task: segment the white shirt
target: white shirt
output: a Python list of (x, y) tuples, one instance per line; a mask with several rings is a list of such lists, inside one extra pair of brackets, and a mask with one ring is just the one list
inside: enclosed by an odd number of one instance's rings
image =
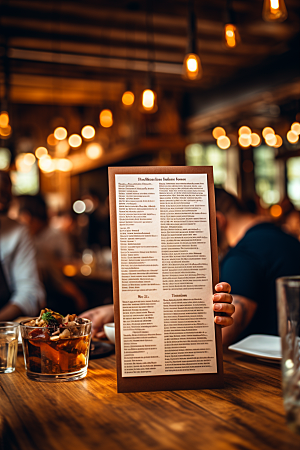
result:
[(34, 247), (26, 227), (11, 219), (5, 216), (0, 216), (0, 257), (6, 279), (12, 293), (9, 303), (16, 305), (20, 308), (25, 315), (32, 316), (36, 316), (45, 305), (45, 296), (43, 287), (39, 279), (37, 268), (35, 253)]

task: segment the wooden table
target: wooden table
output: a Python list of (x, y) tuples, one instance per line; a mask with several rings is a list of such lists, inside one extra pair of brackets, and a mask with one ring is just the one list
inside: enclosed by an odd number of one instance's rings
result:
[(0, 374), (0, 450), (29, 450), (33, 449), (50, 450), (100, 449), (111, 450), (145, 450), (150, 449), (161, 450), (204, 449), (223, 450), (227, 449), (250, 450), (278, 449), (291, 450), (300, 448), (300, 437), (291, 432), (286, 426), (281, 394), (280, 367), (274, 364), (263, 363), (231, 353), (226, 353), (224, 357), (225, 389), (211, 390), (118, 394), (116, 390), (115, 356), (90, 361), (88, 375), (84, 380), (65, 383), (40, 383), (28, 380), (25, 374), (22, 354), (18, 356), (17, 369), (13, 374)]

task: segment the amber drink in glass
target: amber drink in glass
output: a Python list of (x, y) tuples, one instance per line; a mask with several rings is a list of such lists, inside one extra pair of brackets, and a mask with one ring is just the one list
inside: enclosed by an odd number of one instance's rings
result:
[(91, 322), (86, 319), (81, 319), (82, 323), (64, 327), (60, 325), (59, 334), (53, 335), (49, 327), (28, 326), (25, 321), (20, 323), (25, 365), (28, 378), (38, 381), (72, 381), (80, 379), (86, 376), (87, 372), (91, 334)]

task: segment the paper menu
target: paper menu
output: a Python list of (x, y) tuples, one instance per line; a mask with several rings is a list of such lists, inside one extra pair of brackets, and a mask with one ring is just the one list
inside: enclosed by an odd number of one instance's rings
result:
[[(176, 389), (179, 379), (187, 382), (190, 376), (195, 383), (195, 376), (204, 381), (209, 376), (210, 380), (207, 385), (212, 386), (221, 375), (220, 352), (216, 346), (216, 332), (213, 320), (212, 299), (213, 277), (217, 283), (216, 229), (211, 226), (212, 201), (211, 186), (213, 181), (211, 168), (162, 168), (110, 168), (110, 182), (112, 234), (114, 297), (116, 321), (116, 333), (119, 329), (119, 338), (116, 346), (118, 375), (118, 384), (132, 386), (119, 391), (165, 389), (172, 378)], [(134, 381), (145, 386), (140, 389), (130, 384)], [(148, 388), (150, 379), (154, 387)], [(167, 377), (168, 383), (163, 383)]]

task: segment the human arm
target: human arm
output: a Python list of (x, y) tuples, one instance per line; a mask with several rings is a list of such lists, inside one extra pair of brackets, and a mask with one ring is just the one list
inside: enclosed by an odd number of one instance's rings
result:
[(16, 305), (9, 303), (8, 302), (0, 311), (0, 321), (12, 321), (23, 314), (22, 310)]
[(113, 304), (108, 304), (110, 305), (105, 305), (94, 308), (84, 312), (79, 317), (86, 318), (92, 321), (92, 337), (102, 338), (106, 336), (103, 329), (103, 325), (110, 322), (114, 322), (114, 313)]

